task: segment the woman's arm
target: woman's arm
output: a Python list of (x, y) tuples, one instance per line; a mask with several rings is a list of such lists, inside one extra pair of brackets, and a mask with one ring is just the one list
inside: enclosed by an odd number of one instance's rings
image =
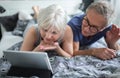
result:
[(34, 47), (35, 40), (36, 40), (35, 27), (31, 27), (28, 31), (25, 36), (21, 47), (20, 50), (25, 51), (33, 51)]
[(74, 55), (73, 53), (74, 56), (79, 55), (93, 55), (94, 51), (95, 50), (88, 49), (90, 50), (79, 50), (79, 46), (80, 48), (79, 44), (81, 43), (77, 42), (73, 42)]
[(60, 47), (56, 47), (58, 48), (56, 49), (59, 54), (65, 56), (65, 57), (69, 57), (73, 56), (73, 34), (71, 29), (68, 25), (67, 27), (62, 41), (62, 47), (58, 46)]

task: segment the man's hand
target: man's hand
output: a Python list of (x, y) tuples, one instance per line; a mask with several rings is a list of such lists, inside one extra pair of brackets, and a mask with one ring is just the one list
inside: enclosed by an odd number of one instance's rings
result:
[(106, 42), (110, 45), (115, 45), (115, 44), (120, 38), (120, 27), (119, 29), (116, 25), (112, 25), (112, 29), (106, 33)]
[(101, 59), (106, 60), (114, 58), (116, 55), (116, 51), (112, 49), (106, 48), (96, 48), (94, 52), (94, 56), (95, 56)]

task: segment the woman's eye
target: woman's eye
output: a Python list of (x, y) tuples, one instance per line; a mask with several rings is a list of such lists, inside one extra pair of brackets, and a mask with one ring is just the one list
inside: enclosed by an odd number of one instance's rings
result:
[(52, 32), (52, 34), (57, 34), (57, 32)]
[(42, 29), (46, 32), (49, 30), (46, 29)]

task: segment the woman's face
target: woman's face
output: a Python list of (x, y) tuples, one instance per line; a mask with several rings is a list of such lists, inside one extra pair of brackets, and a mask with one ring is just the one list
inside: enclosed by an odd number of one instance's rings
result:
[(87, 37), (90, 36), (94, 35), (99, 32), (103, 30), (106, 26), (107, 22), (105, 18), (101, 15), (97, 13), (93, 10), (89, 10), (84, 18), (82, 22), (82, 34)]
[(55, 28), (54, 27), (51, 27), (47, 28), (42, 28), (40, 31), (41, 36), (43, 40), (46, 44), (50, 44), (54, 42), (58, 41), (61, 36), (61, 31), (59, 31)]

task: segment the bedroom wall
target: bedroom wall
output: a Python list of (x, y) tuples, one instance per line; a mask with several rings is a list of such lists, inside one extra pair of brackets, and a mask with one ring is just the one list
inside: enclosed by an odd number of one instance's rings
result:
[(113, 6), (114, 6), (115, 14), (114, 21), (112, 22), (120, 27), (120, 19), (119, 21), (120, 17), (120, 11), (119, 7), (120, 3), (120, 0), (112, 0)]
[(3, 14), (0, 14), (0, 16), (3, 16), (13, 14), (17, 12), (22, 10), (23, 11), (30, 13), (33, 13), (33, 11), (31, 7), (35, 5), (37, 5), (41, 8), (47, 7), (49, 5), (54, 4), (58, 4), (62, 6), (67, 12), (68, 14), (72, 14), (79, 11), (77, 11), (79, 6), (79, 4), (83, 1), (81, 0), (33, 0), (35, 1), (31, 0), (16, 0), (18, 1), (12, 0), (6, 0), (4, 1), (0, 1), (0, 5), (2, 5), (6, 10), (7, 11)]

